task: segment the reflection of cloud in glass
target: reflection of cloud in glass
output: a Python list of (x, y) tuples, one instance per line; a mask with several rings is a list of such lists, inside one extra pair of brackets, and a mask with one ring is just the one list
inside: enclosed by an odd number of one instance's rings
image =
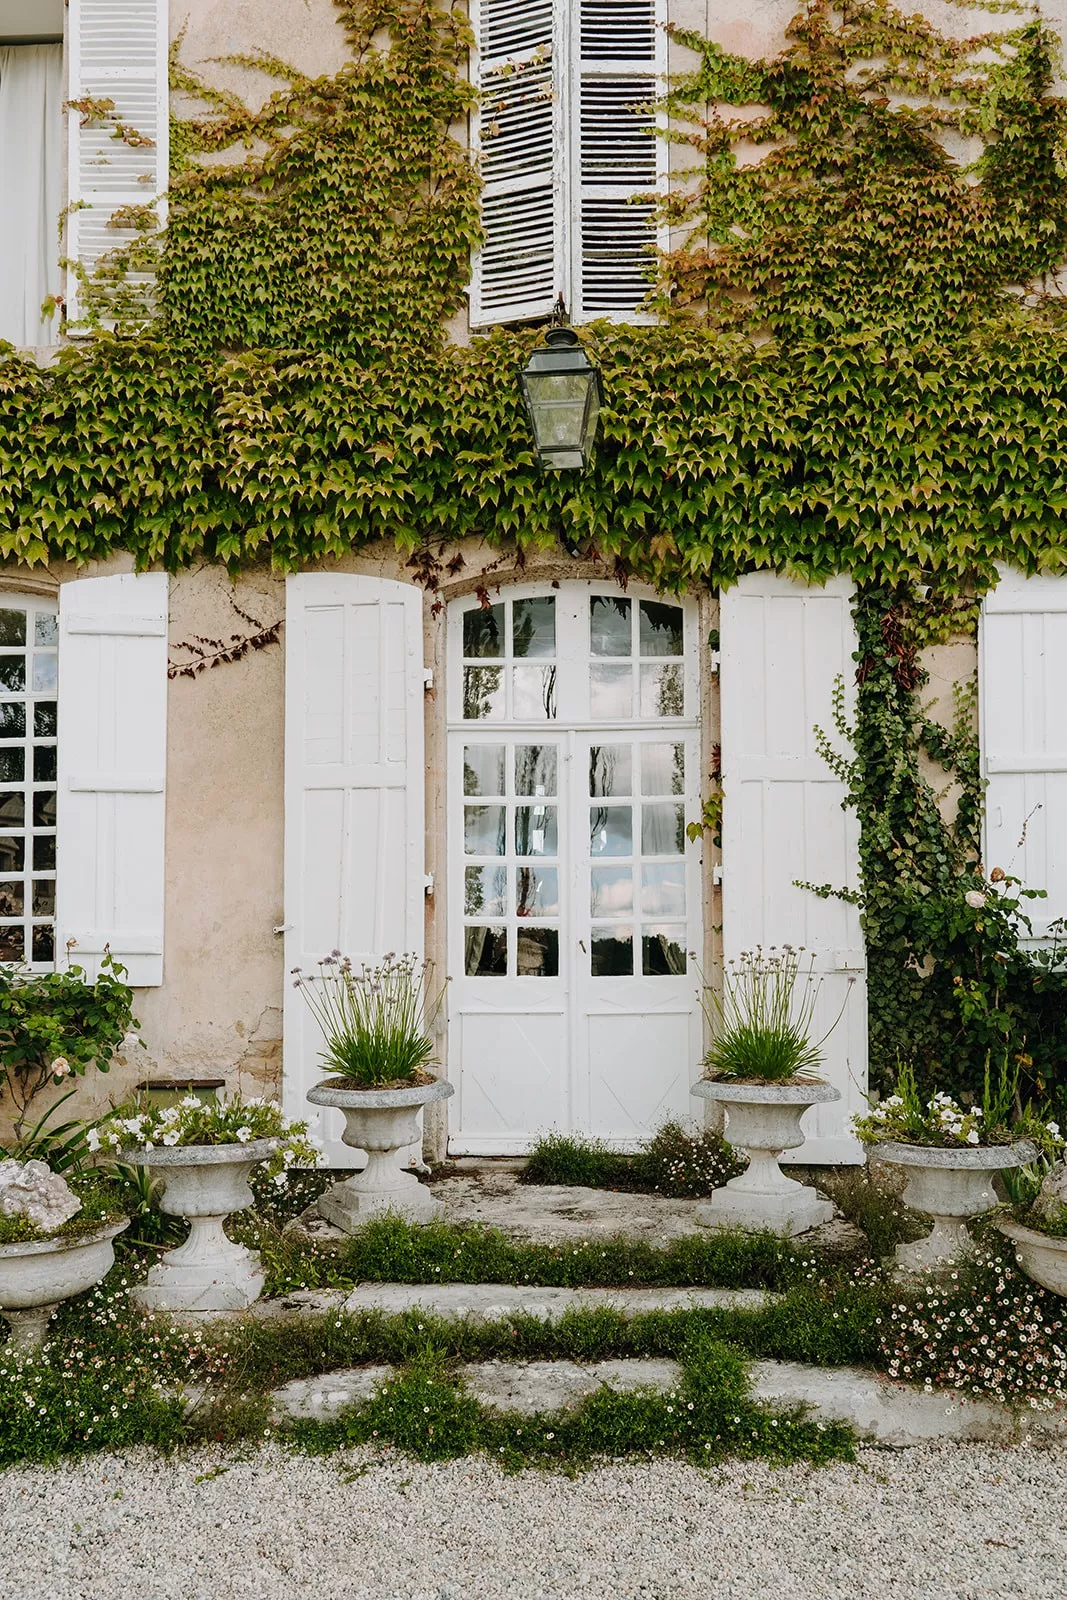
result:
[(680, 859), (675, 863), (642, 867), (641, 911), (646, 915), (665, 917), (685, 915), (685, 875), (684, 862)]
[(641, 748), (641, 793), (646, 795), (684, 794), (684, 744), (674, 742), (668, 743), (655, 742), (643, 744)]
[(632, 873), (630, 867), (592, 867), (591, 871), (590, 888), (590, 912), (593, 917), (612, 917), (631, 914), (633, 907), (633, 888)]

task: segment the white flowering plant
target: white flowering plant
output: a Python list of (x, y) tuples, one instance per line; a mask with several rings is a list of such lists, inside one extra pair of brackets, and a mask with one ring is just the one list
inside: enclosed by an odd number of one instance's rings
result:
[(964, 1105), (940, 1090), (924, 1101), (918, 1088), (913, 1068), (905, 1062), (898, 1066), (897, 1090), (893, 1095), (870, 1105), (867, 1114), (853, 1118), (853, 1129), (866, 1146), (888, 1141), (938, 1148), (1005, 1146), (1024, 1138), (1030, 1140), (1044, 1157), (1052, 1159), (1064, 1149), (1064, 1141), (1056, 1121), (1045, 1121), (1031, 1112), (1016, 1114), (1012, 1105), (1015, 1076), (1004, 1069), (994, 1081), (987, 1067), (981, 1104)]
[(119, 1160), (124, 1152), (194, 1146), (240, 1145), (268, 1139), (273, 1147), (265, 1165), (266, 1174), (281, 1185), (290, 1167), (315, 1167), (321, 1159), (321, 1143), (310, 1133), (308, 1122), (287, 1120), (277, 1102), (237, 1095), (208, 1100), (191, 1093), (176, 1104), (157, 1108), (142, 1102), (134, 1111), (120, 1110), (87, 1134), (92, 1151)]

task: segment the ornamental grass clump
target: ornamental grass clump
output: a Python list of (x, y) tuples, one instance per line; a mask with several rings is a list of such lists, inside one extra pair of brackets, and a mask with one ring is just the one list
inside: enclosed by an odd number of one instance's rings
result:
[(823, 1045), (845, 1008), (817, 1041), (810, 1037), (823, 979), (814, 973), (815, 955), (803, 960), (804, 951), (787, 944), (746, 952), (726, 963), (721, 991), (703, 984), (701, 1002), (713, 1041), (703, 1060), (706, 1077), (762, 1084), (812, 1082), (823, 1059)]
[(387, 954), (377, 966), (356, 969), (349, 958), (336, 949), (320, 961), (317, 976), (294, 969), (294, 983), (303, 993), (326, 1042), (320, 1058), (342, 1087), (354, 1089), (386, 1089), (431, 1083), (434, 1076), (426, 1069), (435, 1064), (433, 1031), (443, 1003), (445, 985), (435, 989), (432, 964), (412, 954)]
[(309, 1131), (308, 1122), (286, 1119), (277, 1102), (237, 1095), (206, 1101), (190, 1094), (177, 1104), (160, 1108), (143, 1102), (132, 1112), (121, 1111), (88, 1132), (89, 1148), (105, 1156), (119, 1157), (123, 1151), (198, 1146), (244, 1145), (263, 1140), (271, 1140), (272, 1152), (264, 1164), (265, 1175), (284, 1185), (289, 1167), (315, 1167), (321, 1158), (321, 1144)]

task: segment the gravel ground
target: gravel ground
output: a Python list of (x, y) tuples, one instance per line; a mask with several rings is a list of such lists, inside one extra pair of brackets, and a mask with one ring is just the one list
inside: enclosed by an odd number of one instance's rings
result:
[(953, 1445), (889, 1453), (865, 1450), (858, 1465), (784, 1469), (743, 1462), (703, 1471), (676, 1463), (610, 1464), (576, 1479), (534, 1472), (508, 1478), (481, 1460), (430, 1466), (358, 1452), (318, 1459), (294, 1458), (269, 1444), (256, 1454), (197, 1453), (167, 1463), (140, 1449), (127, 1457), (99, 1456), (54, 1470), (11, 1469), (0, 1474), (0, 1595), (6, 1600), (91, 1600), (132, 1595), (141, 1600), (266, 1600), (308, 1594), (322, 1600), (712, 1600), (986, 1600), (990, 1597), (1062, 1600), (1067, 1592), (1067, 1450)]

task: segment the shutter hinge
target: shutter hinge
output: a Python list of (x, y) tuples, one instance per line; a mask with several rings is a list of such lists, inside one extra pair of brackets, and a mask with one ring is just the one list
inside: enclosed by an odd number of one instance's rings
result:
[(434, 687), (434, 673), (433, 668), (423, 667), (423, 676), (424, 690), (431, 691)]
[(714, 886), (718, 886), (722, 884), (723, 878), (723, 868), (721, 864), (715, 864), (712, 869), (712, 882)]
[(714, 649), (709, 652), (709, 671), (713, 674), (718, 674), (721, 666), (721, 651)]
[(424, 892), (427, 897), (432, 897), (434, 893), (434, 876), (431, 872), (424, 876)]
[(273, 935), (280, 936), (291, 930), (294, 925), (290, 923), (283, 923), (283, 924), (273, 926)]

